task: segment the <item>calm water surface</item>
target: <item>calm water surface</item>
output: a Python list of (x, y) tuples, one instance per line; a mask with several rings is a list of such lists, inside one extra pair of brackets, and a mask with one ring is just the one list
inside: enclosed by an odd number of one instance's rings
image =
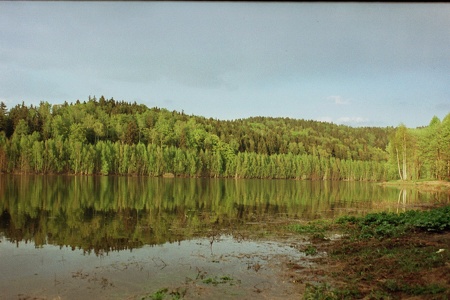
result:
[(373, 183), (266, 180), (233, 180), (107, 177), (41, 176), (0, 176), (0, 299), (23, 299), (27, 298), (58, 299), (96, 298), (111, 299), (141, 299), (164, 287), (182, 294), (187, 298), (252, 298), (256, 293), (267, 298), (290, 295), (290, 285), (272, 276), (277, 270), (277, 257), (281, 255), (294, 259), (302, 259), (306, 255), (291, 244), (267, 239), (273, 224), (295, 221), (336, 218), (343, 215), (360, 215), (377, 211), (399, 212), (448, 200), (445, 195), (383, 187)]

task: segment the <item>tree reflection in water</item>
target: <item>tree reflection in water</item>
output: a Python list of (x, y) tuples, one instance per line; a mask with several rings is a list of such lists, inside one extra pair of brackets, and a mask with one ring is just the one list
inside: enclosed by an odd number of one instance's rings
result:
[(407, 209), (409, 204), (433, 200), (439, 196), (411, 191), (406, 197), (406, 191), (398, 193), (396, 189), (384, 188), (372, 183), (350, 182), (277, 180), (193, 179), (133, 177), (57, 176), (20, 176), (2, 175), (0, 179), (0, 231), (10, 242), (31, 241), (38, 247), (49, 244), (79, 248), (85, 251), (98, 253), (180, 241), (197, 237), (209, 236), (221, 230), (237, 233), (242, 229), (248, 229), (251, 224), (267, 224), (292, 220), (308, 220), (320, 218), (334, 218), (342, 215), (359, 214), (382, 210), (394, 211), (399, 207)]

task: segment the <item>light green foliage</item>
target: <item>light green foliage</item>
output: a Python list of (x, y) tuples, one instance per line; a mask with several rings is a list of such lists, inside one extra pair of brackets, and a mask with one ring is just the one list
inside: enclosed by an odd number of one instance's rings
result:
[(21, 119), (16, 126), (13, 136), (13, 139), (19, 139), (19, 141), (21, 137), (27, 135), (29, 131), (29, 127), (27, 123), (24, 119)]
[(442, 166), (442, 174), (443, 178), (445, 178), (449, 179), (450, 177), (450, 112), (443, 120), (441, 124), (441, 134), (440, 138), (442, 149), (442, 157), (443, 161)]
[(450, 114), (443, 119), (442, 123), (435, 115), (427, 127), (415, 129), (408, 129), (402, 125), (398, 127), (395, 133), (391, 135), (388, 150), (390, 154), (390, 170), (397, 168), (397, 176), (404, 180), (431, 179), (445, 180), (450, 178)]
[(104, 142), (106, 143), (102, 143), (101, 150), (101, 162), (102, 160), (101, 169), (101, 174), (106, 175), (108, 175), (113, 165), (113, 148), (110, 142)]
[(0, 131), (0, 173), (3, 172), (7, 171), (7, 148), (8, 150), (7, 140), (4, 131)]
[(42, 154), (44, 153), (43, 146), (43, 142), (35, 141), (33, 142), (32, 151), (32, 159), (34, 167), (34, 171), (37, 173), (42, 173), (44, 170), (44, 158)]
[(51, 127), (52, 137), (56, 138), (58, 137), (67, 138), (69, 135), (70, 129), (70, 125), (69, 120), (65, 119), (60, 115), (57, 115), (52, 118), (51, 123)]
[(179, 176), (192, 176), (332, 180), (388, 180), (397, 178), (414, 179), (427, 177), (445, 180), (450, 174), (450, 116), (441, 122), (435, 117), (427, 128), (412, 130), (400, 125), (397, 129), (389, 128), (357, 128), (320, 122), (282, 118), (271, 118), (257, 117), (232, 121), (220, 121), (157, 108), (150, 108), (134, 103), (121, 102), (101, 96), (99, 100), (95, 97), (89, 97), (88, 101), (71, 104), (51, 105), (42, 101), (38, 108), (17, 105), (8, 112), (4, 104), (1, 108), (0, 132), (4, 132), (2, 168), (8, 171), (46, 173), (105, 174), (142, 175), (159, 176), (165, 173), (173, 173)]

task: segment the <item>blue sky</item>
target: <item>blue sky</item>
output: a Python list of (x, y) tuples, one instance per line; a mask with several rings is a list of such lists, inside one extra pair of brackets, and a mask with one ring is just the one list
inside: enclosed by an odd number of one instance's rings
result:
[(450, 112), (450, 3), (425, 4), (351, 3), (190, 2), (0, 2), (0, 99), (10, 108), (20, 103), (37, 105), (42, 101), (56, 103), (82, 101), (94, 95), (180, 111), (190, 114), (229, 120), (257, 116), (285, 117), (325, 121), (353, 126), (396, 126), (403, 122), (407, 127), (426, 126), (434, 115), (442, 119)]

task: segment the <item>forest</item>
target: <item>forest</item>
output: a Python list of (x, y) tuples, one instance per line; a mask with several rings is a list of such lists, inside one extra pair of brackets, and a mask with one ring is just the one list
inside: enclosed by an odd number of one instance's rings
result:
[(396, 127), (353, 127), (324, 122), (286, 118), (259, 117), (231, 120), (221, 120), (191, 115), (158, 107), (150, 108), (142, 104), (88, 96), (86, 101), (78, 100), (74, 103), (52, 104), (43, 101), (37, 106), (20, 104), (8, 109), (4, 103), (0, 102), (0, 173), (44, 174), (155, 176), (284, 179), (382, 181), (387, 180), (450, 179), (450, 113), (442, 121), (437, 117), (433, 117), (428, 126), (411, 129), (402, 124)]

